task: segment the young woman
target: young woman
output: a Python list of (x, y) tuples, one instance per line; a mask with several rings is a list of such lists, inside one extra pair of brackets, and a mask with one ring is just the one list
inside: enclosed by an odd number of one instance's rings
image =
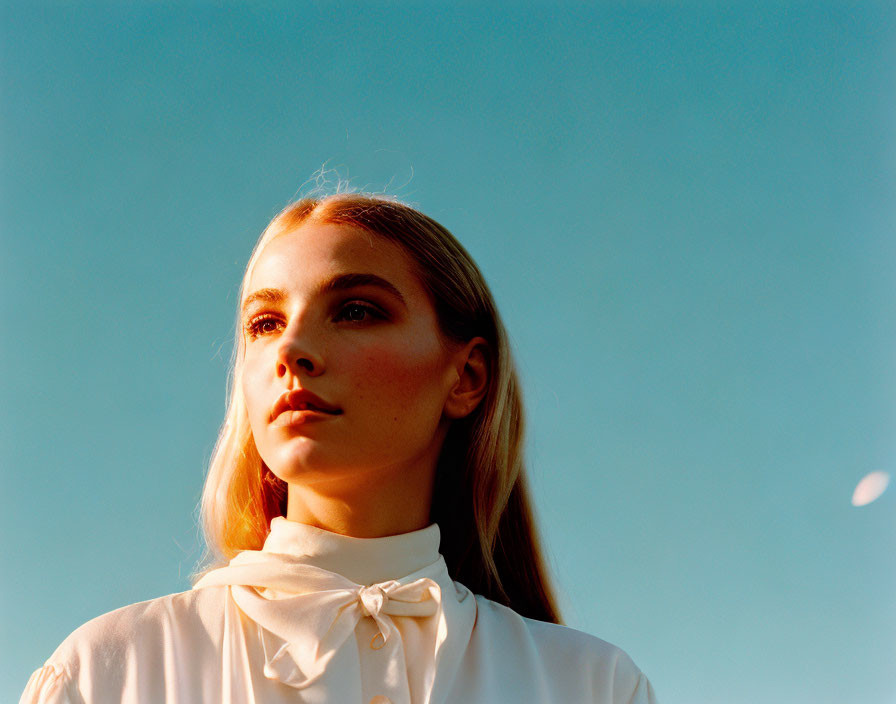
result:
[(523, 410), (509, 345), (490, 292), (471, 257), (443, 226), (406, 205), (382, 197), (343, 194), (293, 203), (276, 216), (258, 240), (242, 282), (228, 411), (212, 460), (202, 500), (203, 521), (211, 559), (192, 590), (128, 606), (93, 620), (76, 630), (29, 680), (21, 702), (85, 703), (313, 702), (389, 704), (494, 703), (578, 703), (647, 704), (655, 701), (650, 683), (622, 650), (561, 624), (541, 555), (523, 472)]

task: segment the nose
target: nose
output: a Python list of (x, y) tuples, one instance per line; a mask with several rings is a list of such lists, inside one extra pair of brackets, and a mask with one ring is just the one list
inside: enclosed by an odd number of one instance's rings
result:
[(276, 360), (277, 376), (282, 377), (289, 375), (300, 376), (320, 376), (324, 371), (324, 362), (319, 343), (314, 341), (311, 331), (305, 327), (300, 329), (297, 325), (291, 325), (285, 330), (278, 347)]

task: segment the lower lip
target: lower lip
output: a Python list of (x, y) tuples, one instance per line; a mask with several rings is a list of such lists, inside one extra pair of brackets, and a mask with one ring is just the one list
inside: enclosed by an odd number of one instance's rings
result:
[(341, 414), (326, 413), (322, 411), (314, 410), (293, 410), (280, 413), (272, 424), (278, 426), (293, 426), (300, 425), (311, 422), (315, 422), (336, 417)]

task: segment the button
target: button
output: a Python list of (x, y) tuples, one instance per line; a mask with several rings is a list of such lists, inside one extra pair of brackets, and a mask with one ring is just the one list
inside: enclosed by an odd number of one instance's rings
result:
[(370, 700), (369, 704), (392, 704), (391, 700), (387, 697), (382, 695), (377, 695)]
[(385, 646), (385, 637), (380, 630), (373, 637), (370, 642), (370, 647), (375, 650), (378, 650)]

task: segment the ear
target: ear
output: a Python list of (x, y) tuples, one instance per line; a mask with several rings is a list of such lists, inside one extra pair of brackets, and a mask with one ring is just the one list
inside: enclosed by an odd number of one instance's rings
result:
[(487, 351), (489, 346), (483, 337), (476, 337), (457, 349), (453, 356), (454, 368), (456, 375), (455, 380), (449, 391), (444, 407), (444, 416), (453, 419), (463, 418), (472, 413), (482, 400), (488, 388), (489, 375)]

